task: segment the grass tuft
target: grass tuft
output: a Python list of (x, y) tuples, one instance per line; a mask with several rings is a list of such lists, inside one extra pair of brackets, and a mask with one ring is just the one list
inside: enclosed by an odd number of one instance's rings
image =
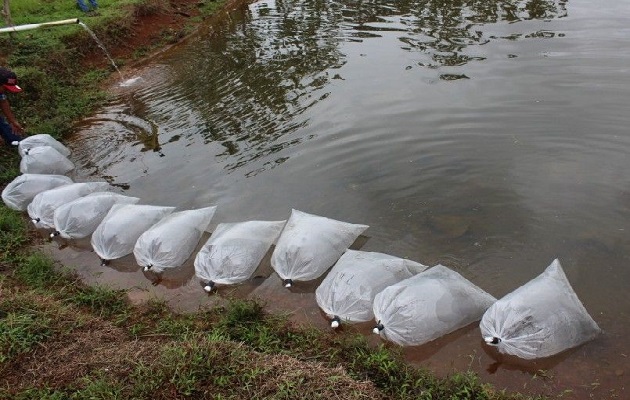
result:
[(117, 291), (101, 286), (79, 286), (77, 291), (68, 296), (68, 301), (75, 305), (88, 308), (91, 313), (99, 317), (111, 319), (113, 317), (117, 317), (117, 323), (126, 319), (127, 314), (130, 310), (130, 306), (126, 299), (124, 291)]
[(0, 260), (9, 261), (15, 261), (21, 251), (23, 245), (29, 241), (27, 226), (25, 221), (19, 212), (10, 209), (2, 205), (0, 208)]
[(34, 252), (18, 263), (14, 271), (14, 276), (22, 283), (36, 289), (44, 289), (56, 286), (65, 278), (54, 269), (54, 261), (49, 257), (43, 254), (36, 252)]
[(2, 146), (0, 146), (0, 160), (2, 160), (0, 163), (0, 188), (7, 184), (20, 174), (19, 167), (19, 162), (20, 158), (17, 152), (14, 148), (10, 148)]
[(10, 312), (5, 314), (0, 320), (0, 364), (5, 362), (15, 356), (29, 350), (34, 346), (39, 343), (52, 334), (50, 327), (50, 319), (35, 310), (21, 310), (21, 312)]

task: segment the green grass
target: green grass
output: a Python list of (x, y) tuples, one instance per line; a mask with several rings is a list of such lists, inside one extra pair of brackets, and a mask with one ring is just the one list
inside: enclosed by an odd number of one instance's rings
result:
[(0, 262), (10, 262), (15, 260), (19, 255), (23, 245), (29, 242), (29, 238), (25, 220), (21, 214), (2, 205), (0, 208)]
[[(166, 0), (98, 0), (99, 6), (98, 15), (85, 15), (78, 7), (75, 1), (53, 1), (31, 0), (12, 0), (10, 3), (11, 14), (14, 25), (19, 25), (41, 23), (77, 18), (89, 26), (91, 25), (91, 21), (97, 24), (104, 20), (127, 17), (130, 13), (134, 12), (132, 6), (141, 4), (144, 10), (152, 9), (156, 11), (162, 10), (168, 4)], [(72, 25), (68, 26), (60, 26), (44, 28), (50, 36), (57, 37), (64, 37), (75, 30), (83, 28)], [(33, 31), (23, 31), (26, 32), (35, 32)]]
[(42, 400), (67, 400), (68, 398), (64, 393), (57, 391), (51, 390), (46, 388), (42, 389), (28, 389), (22, 392), (18, 393), (11, 393), (5, 388), (0, 388), (0, 398), (10, 398), (14, 400), (31, 400), (35, 399)]
[(0, 147), (0, 187), (3, 187), (12, 180), (20, 173), (19, 168), (19, 157), (17, 153), (14, 149), (10, 149), (5, 147)]
[(19, 282), (31, 288), (50, 293), (68, 303), (78, 307), (87, 308), (89, 312), (99, 317), (108, 318), (113, 318), (117, 321), (124, 320), (129, 312), (129, 307), (123, 291), (117, 291), (97, 285), (87, 286), (78, 284), (77, 278), (68, 272), (55, 270), (55, 262), (48, 256), (38, 252), (32, 252), (16, 263), (13, 275)]
[(118, 323), (125, 320), (129, 311), (129, 305), (124, 296), (124, 291), (117, 291), (101, 286), (80, 286), (67, 300), (77, 306), (86, 308), (94, 315), (112, 320)]
[(50, 319), (44, 314), (35, 309), (31, 309), (27, 307), (21, 307), (21, 309), (8, 312), (4, 311), (0, 311), (2, 314), (0, 321), (0, 364), (21, 353), (28, 351), (34, 346), (40, 343), (52, 334), (50, 327)]
[(39, 289), (54, 288), (60, 283), (65, 281), (64, 277), (54, 270), (54, 263), (51, 258), (43, 254), (37, 252), (33, 252), (25, 257), (21, 262), (17, 263), (17, 266), (14, 270), (14, 276), (24, 284), (32, 288)]

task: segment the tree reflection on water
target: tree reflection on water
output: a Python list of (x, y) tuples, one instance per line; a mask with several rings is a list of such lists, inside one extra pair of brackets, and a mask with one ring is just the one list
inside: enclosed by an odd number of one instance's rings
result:
[[(321, 0), (258, 2), (227, 19), (217, 29), (219, 33), (196, 45), (194, 54), (188, 55), (182, 83), (186, 91), (181, 97), (190, 109), (201, 116), (198, 126), (205, 143), (219, 143), (224, 150), (218, 155), (226, 160), (225, 169), (234, 170), (310, 138), (292, 134), (309, 122), (304, 112), (328, 97), (333, 89), (330, 84), (348, 60), (343, 51), (343, 43), (377, 39), (385, 34), (397, 35), (401, 49), (423, 55), (417, 66), (435, 69), (446, 67), (460, 68), (473, 61), (485, 60), (484, 56), (474, 55), (474, 48), (499, 38), (483, 33), (483, 25), (531, 20), (548, 20), (566, 16), (566, 1), (544, 0), (519, 1), (515, 0), (434, 0), (333, 2)], [(441, 79), (450, 81), (470, 78), (461, 70), (448, 70), (439, 75)], [(283, 157), (266, 163), (262, 170), (275, 167), (287, 159)], [(537, 35), (519, 35), (500, 38), (514, 40)]]

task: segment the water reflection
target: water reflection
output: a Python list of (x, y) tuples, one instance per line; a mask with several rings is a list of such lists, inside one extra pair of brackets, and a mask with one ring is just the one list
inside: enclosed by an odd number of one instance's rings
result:
[[(217, 23), (211, 40), (200, 38), (193, 44), (195, 56), (176, 55), (167, 61), (177, 73), (161, 70), (149, 77), (135, 77), (133, 88), (118, 99), (118, 104), (91, 119), (111, 141), (106, 145), (134, 142), (142, 145), (141, 151), (152, 151), (162, 158), (165, 151), (160, 143), (171, 143), (185, 138), (189, 146), (201, 138), (204, 144), (215, 144), (212, 155), (223, 159), (222, 167), (229, 172), (247, 168), (242, 174), (252, 177), (285, 163), (290, 157), (283, 150), (316, 138), (317, 134), (296, 134), (309, 125), (310, 118), (306, 112), (326, 100), (342, 82), (348, 56), (343, 44), (391, 35), (399, 43), (400, 49), (419, 54), (414, 65), (438, 71), (437, 78), (448, 81), (475, 79), (463, 69), (468, 63), (487, 59), (478, 47), (495, 39), (516, 39), (555, 36), (552, 30), (538, 30), (532, 34), (520, 33), (501, 35), (483, 33), (490, 24), (509, 23), (538, 19), (547, 20), (567, 16), (566, 1), (551, 0), (457, 1), (432, 0), (331, 2), (322, 0), (262, 1)], [(82, 167), (101, 170), (125, 159), (133, 162), (140, 155), (106, 152), (92, 148)], [(391, 56), (386, 52), (378, 62)], [(95, 160), (95, 153), (105, 159)], [(149, 164), (142, 171), (149, 172)]]
[[(233, 170), (260, 158), (270, 156), (285, 148), (300, 143), (303, 139), (288, 136), (307, 123), (307, 119), (299, 117), (305, 110), (327, 97), (324, 87), (335, 75), (329, 70), (341, 67), (345, 61), (338, 48), (338, 20), (332, 3), (322, 1), (301, 4), (296, 2), (276, 2), (273, 6), (273, 17), (271, 5), (262, 3), (251, 7), (249, 14), (230, 19), (230, 25), (222, 28), (229, 31), (229, 38), (221, 36), (211, 42), (201, 43), (196, 57), (181, 66), (191, 73), (182, 84), (186, 95), (179, 98), (197, 117), (200, 124), (194, 135), (203, 137), (205, 143), (219, 143), (223, 150), (217, 155), (231, 158), (225, 165), (226, 170)], [(279, 157), (270, 164), (282, 163), (284, 158)]]
[[(344, 21), (354, 24), (354, 29), (361, 32), (398, 31), (404, 33), (399, 39), (403, 44), (402, 48), (411, 51), (415, 51), (425, 54), (429, 60), (418, 62), (419, 66), (434, 68), (442, 66), (461, 66), (471, 61), (484, 61), (485, 57), (466, 53), (474, 51), (470, 46), (486, 44), (497, 36), (483, 34), (483, 26), (492, 23), (508, 22), (512, 23), (525, 20), (560, 18), (567, 15), (566, 1), (547, 0), (511, 1), (420, 0), (422, 1), (401, 1), (393, 3), (380, 1), (374, 2), (351, 2), (344, 11)], [(553, 32), (541, 31), (533, 34), (512, 36), (511, 40), (517, 37), (553, 37)], [(448, 80), (467, 79), (466, 74), (441, 74), (441, 79)], [(366, 39), (370, 35), (358, 34)], [(371, 37), (381, 37), (375, 33)]]
[[(433, 69), (444, 67), (461, 67), (472, 61), (484, 60), (485, 56), (474, 53), (476, 47), (499, 37), (483, 33), (484, 25), (494, 23), (556, 18), (567, 15), (565, 1), (543, 0), (517, 1), (375, 1), (342, 3), (319, 0), (303, 1), (270, 1), (254, 4), (243, 14), (237, 14), (216, 28), (221, 33), (209, 41), (201, 41), (195, 45), (196, 56), (169, 60), (181, 72), (174, 83), (182, 86), (172, 92), (172, 101), (181, 102), (191, 115), (197, 129), (181, 133), (185, 137), (202, 137), (205, 143), (218, 143), (221, 150), (213, 155), (225, 158), (224, 169), (234, 171), (262, 159), (266, 159), (265, 164), (244, 173), (250, 177), (283, 163), (288, 157), (276, 155), (286, 148), (295, 146), (316, 136), (297, 136), (293, 135), (309, 123), (309, 117), (304, 113), (329, 97), (335, 79), (344, 80), (342, 70), (348, 59), (342, 50), (343, 42), (380, 37), (385, 33), (394, 34), (402, 49), (419, 53), (423, 56), (415, 65)], [(437, 76), (442, 80), (451, 81), (471, 78), (467, 73), (454, 70), (442, 71)], [(517, 34), (524, 38), (552, 34), (549, 30), (532, 34)], [(164, 129), (169, 130), (182, 126), (171, 126)]]

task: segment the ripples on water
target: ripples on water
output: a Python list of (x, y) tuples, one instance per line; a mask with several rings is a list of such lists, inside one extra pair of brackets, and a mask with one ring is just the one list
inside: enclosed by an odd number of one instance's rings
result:
[[(630, 161), (629, 112), (630, 10), (619, 0), (600, 6), (584, 1), (459, 1), (383, 1), (355, 2), (305, 1), (265, 1), (243, 7), (145, 68), (135, 84), (122, 89), (111, 105), (84, 123), (72, 144), (81, 173), (103, 176), (148, 203), (187, 208), (218, 204), (215, 222), (286, 218), (292, 208), (371, 226), (365, 250), (384, 252), (430, 264), (439, 262), (452, 267), (495, 296), (501, 296), (536, 276), (558, 256), (579, 296), (606, 333), (603, 338), (551, 363), (561, 386), (595, 381), (623, 396), (622, 376), (627, 375), (630, 327), (629, 263)], [(411, 353), (410, 358), (436, 366), (452, 365), (467, 368), (460, 354), (480, 351), (476, 329)], [(530, 380), (507, 366), (491, 377), (500, 384), (519, 386)], [(489, 356), (476, 354), (487, 364)]]

